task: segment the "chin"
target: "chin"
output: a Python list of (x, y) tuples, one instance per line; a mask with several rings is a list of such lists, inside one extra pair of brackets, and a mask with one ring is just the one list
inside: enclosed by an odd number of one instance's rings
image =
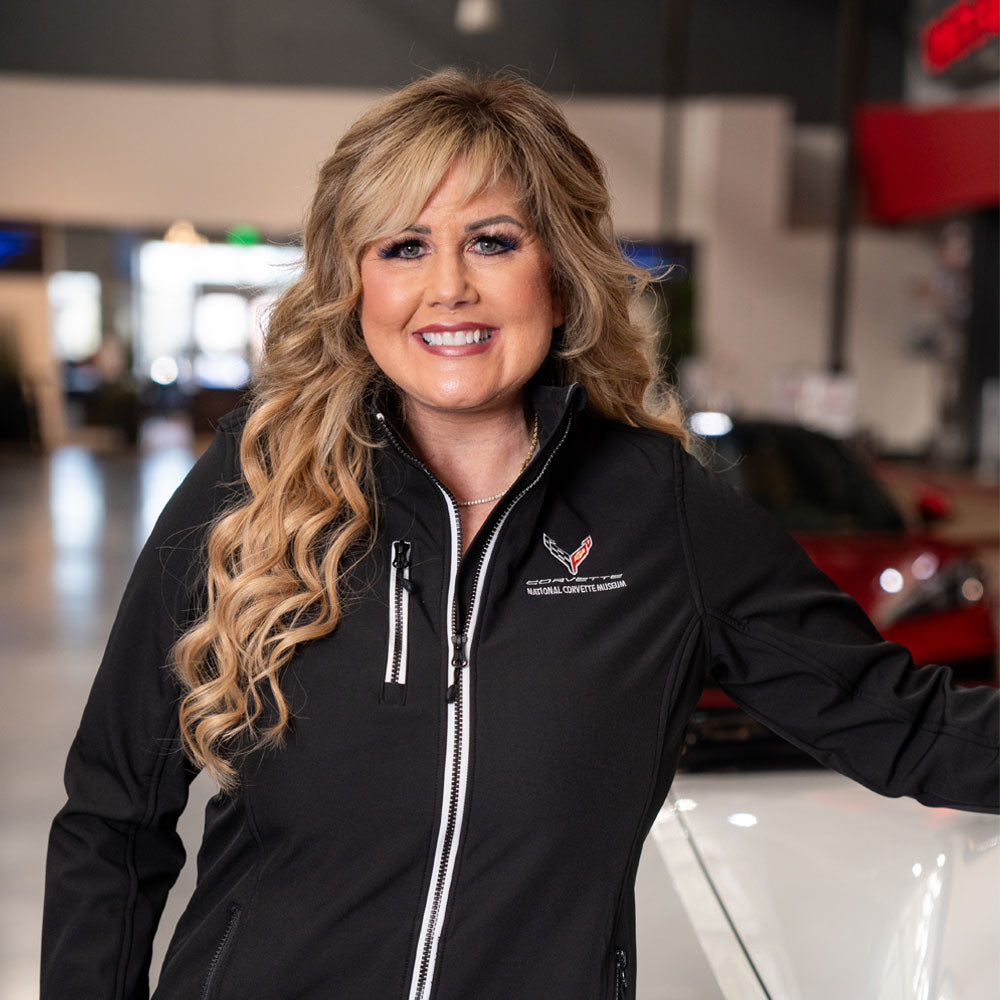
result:
[(404, 394), (410, 404), (434, 411), (449, 413), (473, 413), (512, 408), (520, 405), (523, 387), (506, 392), (494, 392), (470, 390), (466, 387), (442, 388), (430, 393)]

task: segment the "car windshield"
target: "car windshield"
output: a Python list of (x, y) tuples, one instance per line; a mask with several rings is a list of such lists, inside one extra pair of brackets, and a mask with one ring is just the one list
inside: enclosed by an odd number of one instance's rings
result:
[(789, 531), (902, 531), (904, 526), (900, 513), (858, 460), (838, 441), (798, 426), (759, 422), (737, 422), (730, 432), (704, 441), (708, 453), (707, 464), (737, 488), (745, 492), (777, 518)]

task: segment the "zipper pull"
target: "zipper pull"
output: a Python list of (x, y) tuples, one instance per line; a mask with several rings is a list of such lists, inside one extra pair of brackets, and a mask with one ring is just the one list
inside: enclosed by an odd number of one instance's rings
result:
[(451, 662), (452, 666), (461, 669), (467, 665), (467, 660), (465, 650), (465, 645), (467, 638), (467, 633), (463, 632), (452, 634), (451, 639), (453, 647), (453, 656)]
[(448, 703), (454, 702), (456, 695), (454, 679), (457, 672), (467, 666), (468, 662), (465, 649), (467, 637), (467, 632), (458, 632), (451, 635), (452, 648), (451, 669), (450, 673), (452, 680), (447, 689), (446, 698)]
[(411, 562), (410, 543), (405, 541), (398, 541), (393, 543), (394, 553), (392, 563), (393, 567), (397, 569), (397, 580), (402, 587), (409, 592), (412, 592), (412, 584), (409, 573)]
[(628, 988), (627, 965), (627, 952), (621, 948), (616, 951), (616, 983), (615, 1000), (626, 1000)]

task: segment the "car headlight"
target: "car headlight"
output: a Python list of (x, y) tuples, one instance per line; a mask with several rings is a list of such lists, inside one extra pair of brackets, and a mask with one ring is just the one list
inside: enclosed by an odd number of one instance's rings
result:
[(983, 569), (973, 560), (967, 559), (954, 560), (937, 569), (934, 558), (926, 555), (916, 559), (910, 577), (912, 586), (906, 587), (903, 574), (896, 568), (886, 569), (880, 576), (880, 587), (889, 594), (898, 594), (898, 598), (888, 603), (880, 616), (879, 626), (888, 627), (908, 619), (961, 608), (981, 602), (986, 594)]

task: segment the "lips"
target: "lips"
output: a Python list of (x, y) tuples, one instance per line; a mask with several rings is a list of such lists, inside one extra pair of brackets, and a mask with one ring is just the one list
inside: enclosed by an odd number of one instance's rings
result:
[(495, 332), (495, 328), (480, 327), (474, 328), (454, 330), (435, 330), (429, 329), (417, 331), (426, 346), (464, 346), (485, 343), (491, 340)]

